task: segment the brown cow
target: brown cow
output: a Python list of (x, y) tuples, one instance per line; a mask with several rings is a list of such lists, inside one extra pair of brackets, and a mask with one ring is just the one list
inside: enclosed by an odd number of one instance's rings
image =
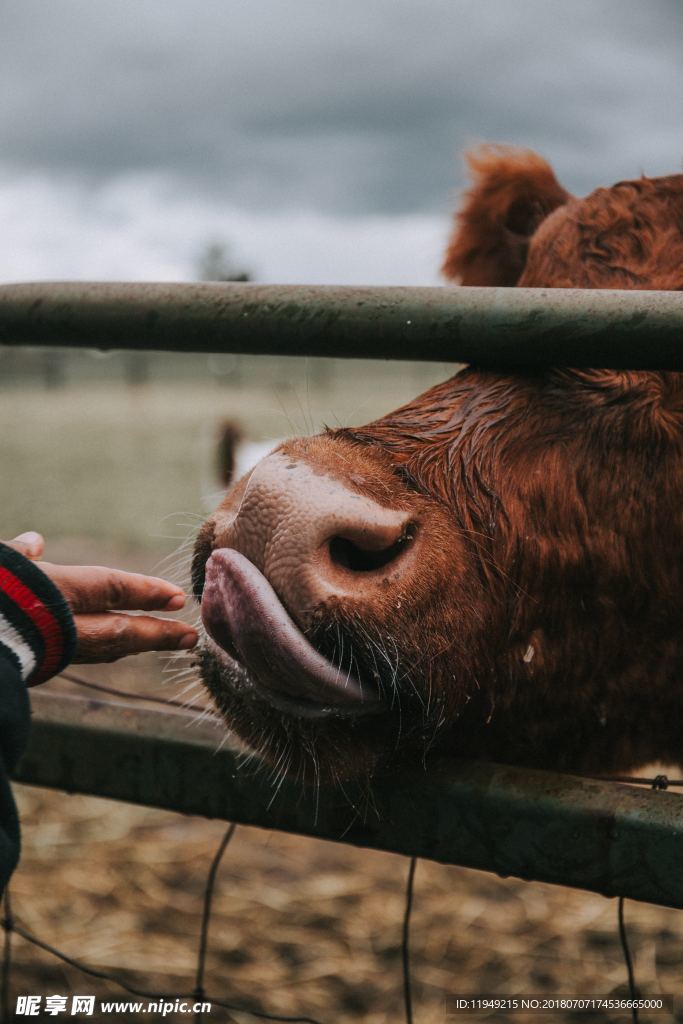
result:
[[(193, 574), (207, 634), (202, 657), (204, 680), (231, 729), (282, 770), (339, 779), (369, 773), (380, 761), (423, 759), (429, 749), (535, 766), (607, 772), (657, 759), (683, 762), (681, 607), (683, 599), (683, 374), (559, 369), (514, 374), (469, 368), (373, 424), (286, 442), (239, 482), (199, 533)], [(469, 156), (474, 181), (458, 216), (444, 266), (446, 275), (468, 285), (683, 289), (683, 175), (623, 182), (576, 200), (561, 188), (548, 164), (531, 152), (489, 146)]]

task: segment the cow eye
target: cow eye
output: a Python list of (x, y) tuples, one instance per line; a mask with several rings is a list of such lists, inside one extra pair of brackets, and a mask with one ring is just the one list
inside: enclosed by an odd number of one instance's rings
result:
[(421, 493), (425, 493), (425, 489), (407, 467), (400, 465), (395, 467), (394, 468), (394, 473), (403, 484), (409, 489)]

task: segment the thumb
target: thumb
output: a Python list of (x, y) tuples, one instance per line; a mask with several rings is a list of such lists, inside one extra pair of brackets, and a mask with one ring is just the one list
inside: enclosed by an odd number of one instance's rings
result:
[(5, 543), (10, 547), (32, 560), (40, 558), (44, 551), (45, 544), (43, 536), (36, 532), (32, 531), (27, 531)]

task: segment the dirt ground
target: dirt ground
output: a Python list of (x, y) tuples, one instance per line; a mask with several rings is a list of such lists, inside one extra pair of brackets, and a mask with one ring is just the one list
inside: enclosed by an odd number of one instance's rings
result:
[[(241, 826), (227, 851), (217, 880), (205, 984), (209, 996), (282, 1014), (307, 1014), (323, 1022), (388, 1024), (402, 1020), (400, 944), (407, 862), (401, 857)], [(90, 966), (121, 975), (140, 988), (181, 994), (193, 988), (204, 887), (209, 864), (225, 829), (224, 824), (99, 800), (19, 787), (24, 839), (22, 862), (12, 884), (12, 909), (18, 920), (35, 935)], [(416, 1021), (425, 1024), (446, 1022), (445, 996), (467, 994), (625, 994), (625, 970), (617, 935), (615, 901), (547, 885), (528, 883), (423, 861), (418, 864), (412, 925), (412, 963)], [(683, 919), (679, 912), (630, 902), (625, 910), (641, 993), (676, 993), (683, 998)], [(11, 977), (12, 993), (90, 993), (122, 998), (114, 984), (92, 980), (15, 936)], [(209, 1020), (252, 1021), (251, 1016), (214, 1010)], [(556, 1015), (528, 1019), (581, 1020), (585, 1016)], [(594, 1019), (622, 1022), (629, 1016), (616, 1014)], [(670, 1015), (642, 1015), (640, 1020), (671, 1020)], [(505, 1015), (451, 1018), (505, 1020)]]

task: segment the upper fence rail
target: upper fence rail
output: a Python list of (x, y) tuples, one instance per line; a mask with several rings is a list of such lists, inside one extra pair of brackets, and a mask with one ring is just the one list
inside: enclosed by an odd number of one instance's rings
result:
[(553, 366), (683, 370), (683, 292), (495, 288), (290, 286), (247, 284), (197, 284), (45, 282), (0, 286), (0, 344), (189, 352), (269, 354), (453, 362), (514, 369)]

